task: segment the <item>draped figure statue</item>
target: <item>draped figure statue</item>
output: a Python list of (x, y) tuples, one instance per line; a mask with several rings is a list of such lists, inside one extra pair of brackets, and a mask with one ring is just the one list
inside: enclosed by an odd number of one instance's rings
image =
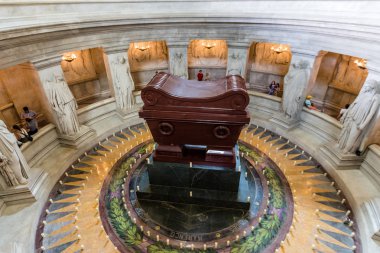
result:
[(370, 129), (370, 127), (375, 125), (376, 118), (380, 105), (380, 82), (378, 81), (370, 80), (365, 83), (356, 99), (355, 100), (341, 118), (341, 122), (343, 126), (341, 133), (339, 137), (338, 144), (344, 153), (359, 153), (364, 151), (365, 146), (363, 145), (367, 138), (366, 137)]
[(48, 100), (54, 111), (57, 119), (57, 126), (61, 134), (68, 135), (73, 135), (79, 132), (80, 128), (79, 122), (76, 111), (78, 107), (76, 101), (63, 77), (59, 75), (57, 76), (53, 75), (53, 80), (45, 80), (45, 88)]
[(128, 63), (124, 57), (119, 55), (116, 60), (111, 62), (112, 71), (111, 71), (114, 84), (115, 92), (115, 97), (118, 107), (122, 109), (122, 110), (131, 109), (134, 103), (134, 98), (133, 94), (134, 86), (133, 80), (130, 72), (130, 68)]
[(286, 118), (291, 119), (295, 119), (301, 110), (304, 102), (304, 92), (307, 86), (309, 80), (311, 69), (308, 61), (300, 60), (299, 62), (291, 64), (290, 68), (287, 74), (284, 79), (284, 90), (282, 107)]
[(22, 184), (27, 184), (27, 177), (28, 179), (27, 171), (30, 169), (22, 153), (17, 144), (17, 140), (14, 135), (14, 134), (10, 132), (4, 122), (0, 120), (0, 173), (8, 186), (16, 186)]
[(230, 49), (228, 61), (229, 61), (227, 67), (228, 67), (228, 71), (227, 75), (238, 75), (245, 76), (244, 70), (245, 68), (246, 60), (245, 62), (246, 55), (239, 51), (242, 51), (238, 49)]

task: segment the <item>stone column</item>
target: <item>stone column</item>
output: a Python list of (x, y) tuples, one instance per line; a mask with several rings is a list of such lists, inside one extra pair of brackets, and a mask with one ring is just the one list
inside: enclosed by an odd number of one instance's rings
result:
[(88, 127), (80, 124), (77, 113), (77, 103), (68, 86), (64, 78), (63, 72), (61, 68), (61, 56), (52, 56), (54, 57), (45, 58), (33, 61), (33, 63), (37, 70), (40, 78), (41, 84), (51, 110), (54, 120), (54, 124), (56, 125), (60, 143), (77, 148), (86, 140), (95, 135), (95, 131)]
[(306, 56), (293, 53), (291, 62), (289, 70), (284, 79), (284, 93), (282, 98), (281, 107), (281, 111), (272, 117), (271, 121), (276, 123), (286, 130), (291, 129), (295, 127), (299, 124), (300, 117), (307, 94), (307, 88), (310, 82), (310, 75), (314, 60), (314, 56)]
[(124, 46), (114, 46), (110, 47), (105, 47), (104, 50), (105, 58), (104, 56), (107, 72), (108, 78), (111, 85), (116, 102), (117, 110), (119, 114), (123, 116), (136, 109), (135, 106), (136, 103), (134, 93), (135, 87), (133, 79), (131, 73), (128, 58), (128, 47)]
[(228, 42), (228, 53), (227, 68), (226, 75), (241, 75), (246, 80), (249, 51), (249, 50), (251, 43), (233, 43)]
[(187, 55), (188, 43), (176, 42), (167, 42), (168, 51), (169, 55), (169, 70), (171, 74), (178, 76), (184, 79), (188, 79), (188, 64)]

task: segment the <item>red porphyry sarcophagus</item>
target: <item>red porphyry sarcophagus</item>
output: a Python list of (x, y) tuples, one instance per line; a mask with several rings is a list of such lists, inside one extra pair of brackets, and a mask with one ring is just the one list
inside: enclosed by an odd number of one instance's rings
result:
[(145, 119), (154, 138), (158, 145), (154, 154), (154, 160), (158, 161), (186, 163), (190, 162), (209, 165), (217, 165), (229, 167), (235, 167), (235, 156), (234, 148), (242, 128), (249, 123), (250, 118), (246, 110), (249, 100), (245, 85), (245, 81), (241, 76), (233, 75), (214, 81), (202, 81), (186, 80), (160, 71), (142, 90), (141, 95), (144, 105), (138, 115)]

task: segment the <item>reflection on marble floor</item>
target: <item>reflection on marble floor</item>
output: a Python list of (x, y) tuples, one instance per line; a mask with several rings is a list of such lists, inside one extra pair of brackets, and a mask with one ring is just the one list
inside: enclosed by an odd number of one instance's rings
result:
[(143, 200), (139, 203), (145, 211), (150, 214), (150, 218), (160, 224), (166, 224), (172, 230), (184, 233), (207, 233), (217, 231), (233, 224), (246, 214), (246, 211), (237, 209), (220, 208), (216, 207), (209, 207), (206, 209), (202, 206), (190, 204), (175, 204), (167, 202), (147, 201)]
[[(322, 252), (331, 253), (360, 252), (355, 232), (356, 224), (352, 221), (345, 222), (347, 215), (354, 220), (347, 206), (347, 201), (332, 180), (315, 160), (301, 149), (285, 139), (263, 128), (252, 125), (242, 132), (240, 140), (252, 145), (267, 155), (281, 169), (289, 183), (294, 196), (295, 208), (293, 223), (285, 240), (276, 246), (278, 252), (291, 253)], [(124, 154), (140, 143), (151, 138), (150, 133), (144, 128), (133, 128), (115, 134), (81, 157), (61, 178), (50, 195), (37, 233), (41, 240), (36, 246), (38, 251), (51, 252), (119, 252), (105, 232), (99, 217), (98, 199), (100, 190), (109, 170), (118, 159)], [(187, 219), (202, 220), (211, 218), (209, 212), (201, 212), (195, 208), (189, 212), (193, 217)], [(243, 241), (246, 250), (237, 252), (258, 252), (248, 247), (255, 242)], [(173, 211), (180, 220), (181, 211), (187, 208), (177, 206)], [(179, 227), (190, 229), (195, 229), (188, 225), (189, 221), (185, 220)], [(156, 219), (169, 219), (172, 215), (165, 215)], [(211, 249), (215, 245), (206, 245), (206, 249)], [(152, 209), (158, 208), (151, 204)], [(186, 252), (180, 250), (171, 252)], [(223, 250), (219, 252), (230, 252)]]

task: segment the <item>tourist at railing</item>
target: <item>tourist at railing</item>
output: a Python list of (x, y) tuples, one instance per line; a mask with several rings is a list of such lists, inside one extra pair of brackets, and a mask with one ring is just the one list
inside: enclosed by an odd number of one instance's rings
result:
[(277, 91), (277, 85), (275, 81), (271, 81), (273, 82), (269, 85), (269, 90), (268, 94), (271, 95), (275, 95), (275, 94)]
[(33, 111), (29, 110), (29, 109), (26, 105), (23, 109), (24, 111), (21, 115), (21, 119), (24, 120), (25, 120), (27, 129), (30, 136), (38, 132), (38, 124), (36, 119), (37, 115), (37, 113)]
[(203, 75), (202, 70), (199, 70), (198, 75), (197, 73), (197, 77), (198, 81), (203, 81)]
[(322, 111), (320, 110), (315, 106), (314, 105), (312, 101), (311, 102), (312, 96), (310, 95), (309, 94), (306, 98), (305, 102), (305, 106), (309, 109), (318, 111)]

